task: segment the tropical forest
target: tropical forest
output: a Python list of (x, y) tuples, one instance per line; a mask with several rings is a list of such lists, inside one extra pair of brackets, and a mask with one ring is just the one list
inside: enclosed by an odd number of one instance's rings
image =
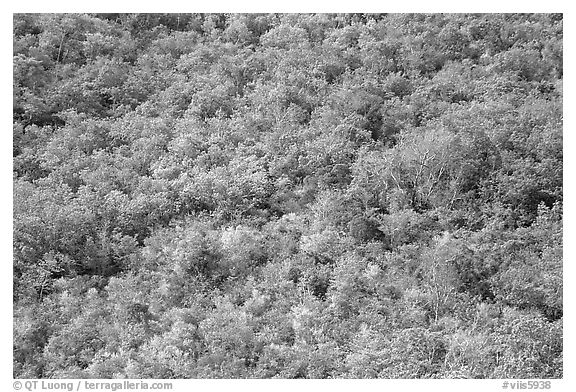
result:
[(178, 379), (219, 378), (383, 378), (549, 379), (563, 377), (563, 18), (562, 14), (45, 14), (13, 14), (13, 374), (15, 378)]

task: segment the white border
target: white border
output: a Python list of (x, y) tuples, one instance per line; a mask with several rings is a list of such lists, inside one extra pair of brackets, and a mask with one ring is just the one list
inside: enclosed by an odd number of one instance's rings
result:
[[(2, 5), (0, 16), (1, 41), (3, 58), (1, 63), (2, 87), (2, 115), (0, 184), (3, 184), (0, 233), (0, 248), (4, 257), (0, 277), (1, 303), (4, 316), (2, 326), (3, 337), (0, 341), (1, 390), (12, 390), (12, 340), (12, 332), (12, 191), (8, 184), (12, 183), (12, 93), (12, 67), (10, 58), (12, 51), (12, 13), (23, 12), (253, 12), (564, 12), (564, 131), (564, 149), (565, 153), (564, 172), (564, 306), (565, 311), (564, 334), (564, 380), (553, 380), (553, 391), (567, 391), (569, 385), (575, 386), (574, 367), (574, 287), (570, 284), (574, 276), (573, 256), (574, 252), (574, 180), (571, 175), (576, 167), (576, 155), (568, 154), (575, 145), (574, 124), (574, 86), (574, 26), (576, 21), (566, 2), (558, 1), (504, 1), (490, 0), (478, 2), (463, 2), (440, 0), (401, 2), (350, 1), (346, 2), (293, 0), (283, 3), (268, 3), (243, 0), (239, 1), (197, 2), (168, 1), (143, 3), (133, 1), (120, 3), (116, 1), (102, 0), (90, 4), (61, 0), (48, 2), (32, 1), (21, 1)], [(368, 391), (402, 390), (475, 391), (501, 391), (502, 380), (339, 380), (174, 380), (174, 391), (235, 389), (249, 391), (291, 390), (295, 388), (307, 390), (339, 390), (346, 391), (357, 388)]]

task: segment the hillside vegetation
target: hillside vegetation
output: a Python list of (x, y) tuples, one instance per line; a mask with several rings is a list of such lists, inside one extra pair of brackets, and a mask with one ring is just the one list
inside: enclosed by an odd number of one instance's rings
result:
[(83, 14), (15, 14), (14, 19), (13, 177), (14, 377), (25, 378), (562, 378), (562, 216), (563, 190), (562, 101), (563, 16), (550, 14), (433, 15)]

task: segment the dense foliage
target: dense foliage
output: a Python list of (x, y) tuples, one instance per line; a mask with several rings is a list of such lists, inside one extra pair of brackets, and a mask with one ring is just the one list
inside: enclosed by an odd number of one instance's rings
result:
[(14, 220), (14, 376), (29, 378), (245, 378), (515, 378), (562, 378), (562, 76), (563, 32), (561, 15), (391, 15), (19, 14), (14, 16), (13, 178)]

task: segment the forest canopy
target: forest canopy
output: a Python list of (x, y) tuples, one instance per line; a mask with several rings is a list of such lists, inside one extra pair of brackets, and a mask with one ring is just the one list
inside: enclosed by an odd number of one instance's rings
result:
[(562, 378), (562, 257), (563, 159), (562, 132), (563, 35), (562, 14), (15, 14), (13, 29), (13, 291), (14, 378)]

